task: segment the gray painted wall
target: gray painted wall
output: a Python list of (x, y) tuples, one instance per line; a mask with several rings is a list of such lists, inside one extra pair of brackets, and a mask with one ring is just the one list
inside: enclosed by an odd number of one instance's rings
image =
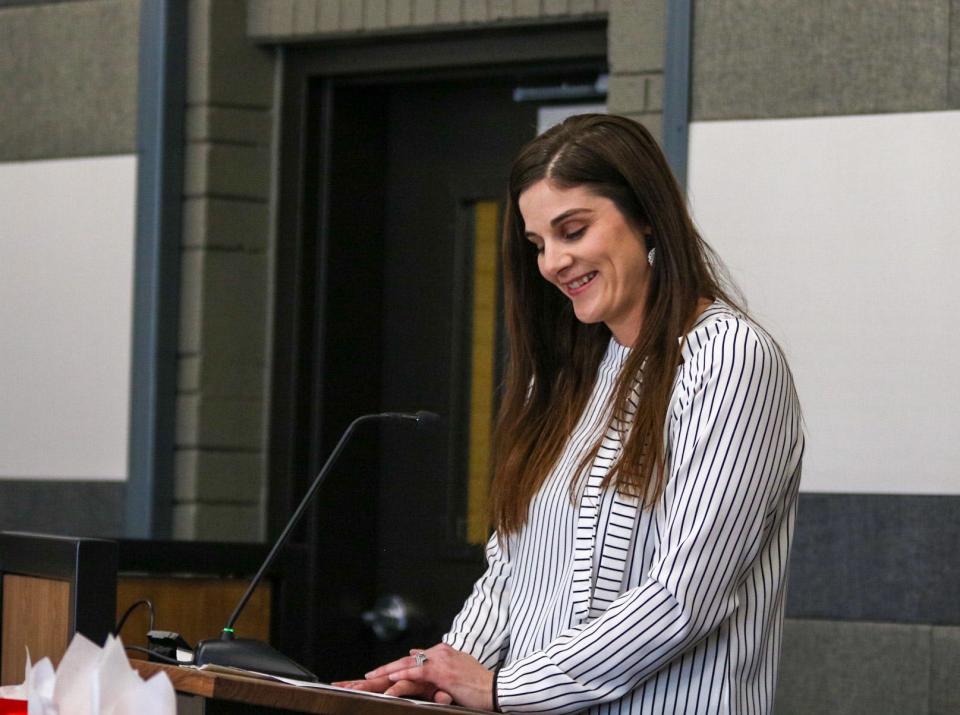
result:
[(86, 0), (73, 2), (0, 8), (0, 107), (0, 161), (37, 159), (131, 153), (135, 150), (139, 0)]
[(809, 715), (813, 713), (880, 715), (898, 715), (928, 713), (935, 715), (956, 714), (960, 709), (960, 627), (864, 622), (855, 622), (788, 619), (785, 624), (782, 657), (775, 709), (776, 715)]
[(0, 530), (8, 530), (92, 537), (122, 537), (125, 487), (124, 483), (63, 480), (5, 480), (0, 480)]
[(937, 110), (960, 108), (960, 0), (781, 0), (772, 3), (759, 0), (699, 0), (694, 7), (692, 120), (786, 117)]

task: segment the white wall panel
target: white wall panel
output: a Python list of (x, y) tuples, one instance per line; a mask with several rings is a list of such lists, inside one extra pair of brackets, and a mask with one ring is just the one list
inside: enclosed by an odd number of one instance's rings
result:
[(537, 136), (572, 116), (587, 113), (607, 113), (607, 107), (605, 103), (576, 103), (565, 105), (544, 105), (537, 108)]
[(960, 258), (960, 111), (799, 119), (703, 122), (691, 124), (689, 178), (691, 207), (704, 236), (718, 251), (745, 292), (752, 311), (784, 345), (795, 375), (809, 431), (802, 487), (806, 491), (960, 494), (960, 295), (957, 278)]
[(0, 437), (0, 478), (126, 479), (136, 172), (136, 156), (118, 156), (0, 164)]

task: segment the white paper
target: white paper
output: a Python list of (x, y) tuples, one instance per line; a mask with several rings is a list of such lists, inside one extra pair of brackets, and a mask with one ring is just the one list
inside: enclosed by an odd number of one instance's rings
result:
[(96, 671), (99, 699), (98, 712), (104, 715), (119, 715), (126, 712), (132, 712), (119, 707), (120, 700), (126, 700), (131, 694), (139, 695), (143, 682), (139, 675), (130, 666), (120, 639), (109, 636), (100, 657), (99, 666)]
[(28, 652), (26, 664), (26, 679), (25, 684), (27, 692), (28, 708), (29, 715), (57, 715), (58, 711), (53, 699), (55, 678), (55, 672), (51, 662), (48, 658), (43, 658), (33, 667)]
[(80, 634), (76, 634), (69, 645), (59, 665), (54, 693), (54, 702), (76, 704), (71, 715), (82, 715), (95, 714), (96, 710), (90, 708), (96, 707), (95, 682), (92, 672), (100, 656), (100, 648)]
[(165, 673), (158, 673), (147, 681), (141, 681), (134, 689), (124, 692), (116, 702), (113, 710), (110, 711), (110, 715), (131, 715), (135, 713), (139, 715), (171, 715), (176, 712), (176, 697), (170, 682)]

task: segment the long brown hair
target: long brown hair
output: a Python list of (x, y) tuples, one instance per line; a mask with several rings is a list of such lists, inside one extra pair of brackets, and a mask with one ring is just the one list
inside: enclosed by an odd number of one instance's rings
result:
[[(655, 253), (642, 328), (618, 379), (609, 420), (625, 424), (628, 402), (638, 391), (639, 403), (620, 456), (604, 481), (652, 506), (665, 487), (663, 432), (675, 371), (681, 356), (678, 338), (688, 331), (700, 298), (720, 298), (736, 306), (722, 286), (729, 285), (712, 250), (700, 237), (687, 211), (684, 196), (655, 140), (641, 124), (614, 115), (587, 114), (572, 117), (525, 145), (511, 168), (502, 249), (509, 351), (504, 387), (494, 433), (493, 522), (499, 535), (514, 533), (525, 524), (530, 502), (558, 459), (584, 408), (612, 333), (604, 324), (583, 324), (576, 319), (570, 300), (540, 276), (536, 248), (525, 237), (525, 225), (517, 203), (521, 193), (543, 178), (562, 188), (580, 186), (610, 200), (635, 227), (649, 227)], [(600, 449), (597, 443), (571, 478), (571, 497), (575, 492), (578, 477)]]

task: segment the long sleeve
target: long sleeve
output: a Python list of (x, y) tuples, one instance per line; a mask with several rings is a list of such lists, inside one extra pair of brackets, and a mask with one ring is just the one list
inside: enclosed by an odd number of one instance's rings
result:
[(795, 500), (802, 444), (797, 403), (785, 361), (771, 340), (744, 321), (730, 320), (716, 324), (682, 368), (668, 420), (669, 481), (663, 496), (654, 509), (661, 541), (641, 585), (623, 592), (598, 618), (565, 631), (545, 647), (501, 669), (498, 680), (499, 703), (505, 712), (571, 712), (620, 698), (721, 627), (746, 597), (745, 584), (772, 583), (781, 590), (784, 573), (763, 574), (767, 560), (759, 557)]
[(486, 547), (487, 569), (475, 584), (471, 593), (460, 612), (453, 621), (450, 631), (443, 636), (442, 640), (452, 647), (470, 654), (491, 669), (500, 663), (509, 644), (509, 596), (510, 564), (506, 554), (501, 548), (497, 534), (493, 534)]

